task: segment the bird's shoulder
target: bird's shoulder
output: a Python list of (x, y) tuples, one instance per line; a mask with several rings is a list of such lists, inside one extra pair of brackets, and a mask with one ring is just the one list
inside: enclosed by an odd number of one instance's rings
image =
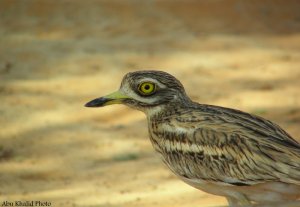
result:
[[(268, 180), (281, 180), (285, 182), (300, 183), (300, 144), (277, 125), (261, 117), (233, 109), (208, 105), (197, 105), (192, 107), (180, 109), (171, 109), (166, 113), (161, 115), (155, 120), (157, 128), (162, 139), (167, 151), (171, 151), (170, 156), (175, 153), (184, 154), (191, 157), (194, 162), (195, 166), (202, 165), (202, 170), (195, 174), (201, 174), (206, 165), (202, 163), (216, 163), (214, 170), (220, 172), (218, 180), (223, 180), (230, 183), (257, 183)], [(238, 170), (234, 170), (231, 165)], [(214, 175), (219, 174), (215, 172)]]
[(194, 103), (194, 105), (181, 109), (173, 109), (169, 111), (170, 112), (161, 118), (169, 121), (169, 122), (177, 125), (182, 128), (193, 128), (194, 131), (199, 130), (210, 130), (229, 135), (237, 135), (246, 139), (253, 139), (253, 141), (277, 143), (277, 145), (300, 150), (300, 144), (278, 125), (266, 119), (256, 115), (248, 113), (235, 109), (211, 105), (201, 104)]

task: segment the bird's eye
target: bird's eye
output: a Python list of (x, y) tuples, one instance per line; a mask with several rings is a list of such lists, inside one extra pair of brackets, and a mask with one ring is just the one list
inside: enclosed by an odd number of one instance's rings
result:
[(140, 84), (138, 88), (139, 92), (143, 95), (149, 95), (153, 94), (156, 90), (156, 87), (154, 83), (148, 82), (144, 82)]

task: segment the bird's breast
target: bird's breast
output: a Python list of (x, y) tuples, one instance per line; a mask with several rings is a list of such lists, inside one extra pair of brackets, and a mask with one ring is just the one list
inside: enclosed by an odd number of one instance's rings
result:
[(203, 158), (203, 152), (201, 148), (194, 143), (189, 140), (188, 136), (192, 134), (192, 132), (190, 129), (176, 126), (169, 122), (161, 123), (151, 122), (149, 126), (149, 131), (150, 139), (155, 150), (160, 154), (163, 161), (176, 175), (186, 177), (193, 177), (196, 175), (200, 175), (199, 170), (200, 172), (201, 161)]

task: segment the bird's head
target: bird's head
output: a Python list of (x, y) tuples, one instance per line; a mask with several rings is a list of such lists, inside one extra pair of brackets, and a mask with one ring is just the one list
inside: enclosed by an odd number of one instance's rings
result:
[(176, 78), (169, 74), (165, 72), (161, 71), (152, 71), (149, 70), (145, 71), (139, 71), (128, 73), (124, 76), (119, 90), (111, 94), (93, 100), (89, 102), (84, 106), (89, 107), (102, 107), (107, 105), (116, 104), (124, 104), (135, 109), (141, 110), (147, 114), (152, 112), (154, 110), (161, 109), (167, 106), (178, 106), (187, 104), (191, 102), (189, 98), (186, 94), (183, 86)]

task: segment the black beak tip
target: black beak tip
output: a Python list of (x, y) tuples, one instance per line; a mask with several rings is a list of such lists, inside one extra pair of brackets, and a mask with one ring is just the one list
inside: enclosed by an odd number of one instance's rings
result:
[(92, 107), (91, 103), (89, 102), (84, 105), (86, 107)]
[(99, 98), (95, 99), (91, 101), (90, 101), (83, 106), (87, 107), (98, 107), (102, 105), (103, 104), (103, 100), (100, 99), (102, 98)]
[(84, 105), (86, 107), (99, 107), (104, 106), (105, 103), (111, 100), (111, 99), (104, 98), (102, 97), (103, 98), (98, 98), (93, 100), (89, 102)]

